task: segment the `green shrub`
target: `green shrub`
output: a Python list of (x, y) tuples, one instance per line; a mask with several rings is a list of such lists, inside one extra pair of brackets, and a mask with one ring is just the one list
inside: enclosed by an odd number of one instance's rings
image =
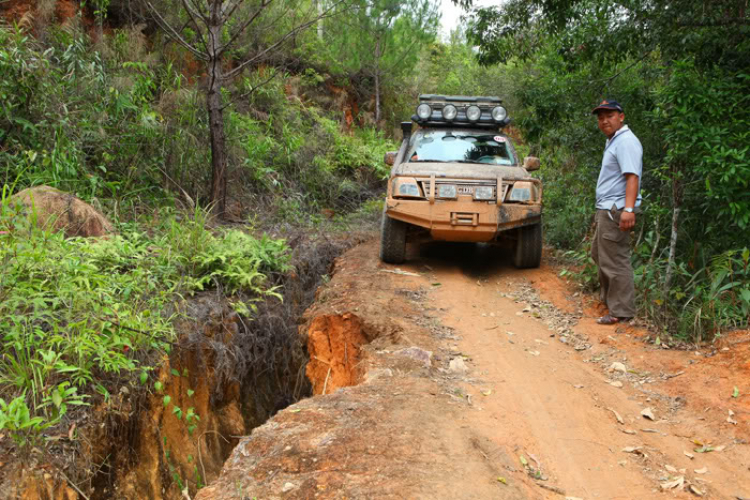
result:
[[(64, 418), (70, 407), (85, 404), (97, 394), (107, 395), (113, 384), (149, 370), (158, 353), (167, 352), (176, 339), (171, 317), (168, 313), (180, 296), (219, 285), (226, 293), (240, 294), (250, 302), (261, 297), (278, 295), (274, 288), (266, 286), (268, 274), (288, 271), (290, 256), (285, 242), (264, 236), (257, 238), (234, 229), (214, 234), (205, 228), (205, 212), (197, 210), (191, 219), (178, 223), (172, 214), (152, 236), (125, 226), (121, 234), (98, 240), (66, 239), (59, 233), (46, 233), (24, 219), (12, 218), (6, 199), (0, 206), (0, 263), (4, 267), (0, 285), (0, 397), (11, 401), (3, 411), (0, 428), (10, 430), (21, 444), (28, 442), (27, 433), (40, 431)], [(13, 421), (25, 416), (21, 402), (29, 409), (29, 417), (20, 424)]]

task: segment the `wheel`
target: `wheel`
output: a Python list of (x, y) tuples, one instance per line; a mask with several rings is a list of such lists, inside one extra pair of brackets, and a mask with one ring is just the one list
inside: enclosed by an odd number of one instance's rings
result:
[(518, 268), (536, 268), (540, 266), (542, 254), (542, 225), (539, 223), (533, 225), (521, 227), (517, 229), (517, 239), (514, 252), (513, 265)]
[(384, 212), (382, 216), (381, 229), (381, 242), (380, 257), (383, 262), (393, 264), (399, 264), (405, 261), (406, 247), (406, 234), (407, 224), (401, 221), (392, 219)]

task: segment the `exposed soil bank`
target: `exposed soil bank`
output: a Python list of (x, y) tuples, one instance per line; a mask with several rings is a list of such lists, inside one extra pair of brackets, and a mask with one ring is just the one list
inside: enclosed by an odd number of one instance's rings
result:
[(324, 315), (313, 318), (307, 330), (307, 343), (310, 360), (306, 368), (306, 374), (312, 385), (314, 395), (331, 393), (339, 388), (355, 385), (360, 380), (360, 373), (361, 347), (369, 341), (364, 332), (364, 325), (359, 317), (350, 313), (340, 315)]
[[(281, 409), (312, 394), (312, 387), (304, 376), (308, 358), (304, 340), (299, 334), (299, 321), (304, 311), (312, 302), (321, 277), (330, 272), (334, 258), (355, 241), (346, 243), (325, 240), (298, 242), (294, 253), (295, 271), (279, 279), (284, 300), (273, 299), (255, 304), (258, 309), (251, 320), (236, 313), (227, 299), (212, 291), (193, 297), (181, 306), (182, 319), (176, 324), (181, 339), (145, 386), (136, 380), (127, 381), (105, 402), (98, 405), (63, 439), (70, 442), (68, 464), (62, 471), (49, 464), (42, 464), (7, 475), (0, 491), (0, 498), (23, 498), (27, 500), (88, 498), (93, 499), (183, 499), (217, 477), (223, 464), (242, 436), (246, 435)], [(351, 348), (352, 363), (340, 365), (355, 374), (359, 343), (346, 345), (347, 354)], [(331, 387), (344, 383), (338, 366)]]

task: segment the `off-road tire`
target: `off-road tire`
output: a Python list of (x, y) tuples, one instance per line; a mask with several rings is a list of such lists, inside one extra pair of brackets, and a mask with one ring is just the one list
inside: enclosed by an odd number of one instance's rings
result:
[(528, 268), (537, 268), (540, 266), (542, 254), (542, 225), (539, 223), (533, 225), (525, 226), (517, 229), (517, 239), (514, 250), (513, 263), (515, 267), (523, 269)]
[(381, 238), (380, 257), (383, 262), (391, 264), (399, 264), (404, 262), (406, 253), (406, 236), (407, 224), (401, 221), (392, 219), (383, 212), (381, 224)]

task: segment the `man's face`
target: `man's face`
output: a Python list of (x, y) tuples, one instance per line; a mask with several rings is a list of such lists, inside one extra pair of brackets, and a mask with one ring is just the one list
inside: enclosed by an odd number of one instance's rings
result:
[(624, 113), (614, 110), (600, 110), (597, 114), (599, 128), (606, 136), (611, 138), (623, 125), (625, 116)]

